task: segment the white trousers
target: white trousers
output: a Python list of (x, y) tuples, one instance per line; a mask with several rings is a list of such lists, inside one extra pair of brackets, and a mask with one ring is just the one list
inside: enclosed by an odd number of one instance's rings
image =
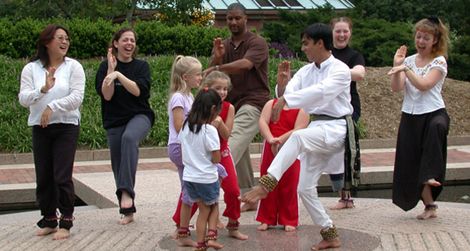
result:
[(318, 197), (317, 188), (318, 180), (323, 172), (329, 173), (333, 167), (329, 166), (328, 164), (333, 156), (338, 153), (344, 151), (344, 141), (346, 133), (346, 125), (345, 120), (333, 120), (329, 121), (315, 121), (311, 122), (308, 128), (294, 131), (274, 159), (267, 171), (274, 177), (279, 180), (291, 164), (299, 157), (301, 164), (298, 192), (302, 200), (314, 223), (324, 228), (331, 227), (333, 224)]

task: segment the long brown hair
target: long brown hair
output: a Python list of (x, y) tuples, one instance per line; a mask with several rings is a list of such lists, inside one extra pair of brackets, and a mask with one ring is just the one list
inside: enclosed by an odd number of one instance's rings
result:
[(60, 25), (52, 24), (47, 25), (40, 34), (36, 44), (37, 44), (37, 49), (35, 54), (32, 58), (31, 61), (35, 61), (39, 59), (45, 68), (48, 68), (50, 65), (50, 58), (47, 49), (46, 45), (50, 43), (54, 38), (54, 36), (57, 30), (60, 29), (64, 30), (68, 37), (70, 35), (69, 34), (68, 30), (64, 27)]

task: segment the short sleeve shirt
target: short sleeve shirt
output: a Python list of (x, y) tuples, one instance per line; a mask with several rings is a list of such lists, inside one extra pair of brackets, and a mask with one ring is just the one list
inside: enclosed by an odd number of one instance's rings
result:
[(183, 109), (184, 114), (184, 118), (188, 118), (187, 117), (189, 113), (193, 102), (194, 97), (190, 94), (188, 95), (180, 92), (175, 92), (171, 97), (168, 103), (168, 107), (169, 127), (169, 135), (168, 144), (179, 143), (178, 136), (178, 132), (176, 132), (174, 124), (173, 109), (179, 107)]
[(447, 64), (445, 59), (442, 55), (435, 58), (429, 63), (423, 67), (416, 66), (416, 54), (405, 58), (404, 64), (410, 68), (416, 75), (423, 77), (433, 69), (439, 70), (442, 74), (442, 78), (429, 90), (421, 91), (412, 85), (407, 77), (405, 81), (404, 98), (402, 107), (402, 111), (409, 114), (422, 114), (431, 112), (445, 107), (443, 98), (441, 94), (445, 78), (447, 74)]
[(269, 99), (268, 72), (268, 64), (269, 50), (266, 41), (261, 37), (251, 32), (246, 32), (244, 38), (238, 46), (235, 46), (231, 38), (225, 39), (223, 42), (226, 52), (223, 59), (223, 63), (229, 63), (241, 59), (246, 59), (253, 63), (254, 66), (248, 71), (242, 73), (230, 74), (231, 81), (233, 87), (228, 94), (227, 101), (233, 104), (237, 111), (242, 105), (248, 104), (256, 107), (260, 110)]
[(218, 169), (216, 164), (212, 163), (212, 152), (220, 149), (220, 145), (218, 133), (216, 128), (209, 124), (205, 124), (198, 133), (190, 132), (187, 122), (178, 136), (181, 142), (183, 164), (184, 164), (183, 180), (186, 181), (206, 184), (215, 183), (218, 179)]

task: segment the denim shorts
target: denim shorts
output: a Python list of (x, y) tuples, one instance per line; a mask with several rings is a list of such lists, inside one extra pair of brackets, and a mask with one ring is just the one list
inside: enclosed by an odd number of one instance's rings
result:
[(219, 181), (212, 183), (206, 184), (184, 181), (184, 190), (187, 194), (192, 202), (197, 202), (201, 201), (207, 205), (212, 205), (218, 202), (219, 198), (220, 190), (220, 185)]

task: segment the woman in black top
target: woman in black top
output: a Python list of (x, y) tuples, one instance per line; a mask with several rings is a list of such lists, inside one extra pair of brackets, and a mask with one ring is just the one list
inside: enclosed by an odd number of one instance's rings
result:
[(107, 56), (107, 60), (101, 63), (96, 76), (96, 91), (101, 96), (103, 125), (107, 132), (107, 139), (110, 150), (112, 168), (117, 188), (116, 193), (119, 202), (120, 212), (123, 216), (119, 224), (127, 224), (133, 221), (133, 215), (136, 211), (134, 203), (135, 194), (134, 190), (139, 148), (139, 142), (145, 138), (154, 122), (154, 114), (149, 104), (151, 77), (148, 63), (135, 58), (136, 48), (136, 34), (131, 28), (123, 28), (114, 34)]
[[(365, 75), (365, 61), (363, 55), (349, 47), (349, 44), (352, 32), (352, 21), (347, 17), (339, 17), (331, 20), (330, 24), (333, 31), (333, 43), (334, 47), (332, 51), (333, 56), (348, 65), (351, 71), (351, 82), (350, 86), (351, 100), (351, 104), (354, 110), (352, 116), (355, 123), (357, 123), (360, 117), (361, 113), (360, 98), (357, 90), (356, 81), (362, 81)], [(341, 173), (335, 174), (330, 174), (330, 178), (332, 182), (334, 190), (340, 192), (340, 199), (337, 204), (330, 209), (341, 209), (354, 207), (353, 201), (351, 197), (350, 192), (343, 189), (344, 183), (343, 181), (344, 177), (343, 168), (341, 168)], [(342, 161), (333, 163), (335, 165), (342, 166), (343, 156), (339, 156), (332, 159), (335, 161)], [(355, 153), (359, 155), (359, 150)], [(356, 157), (357, 160), (360, 157)]]

